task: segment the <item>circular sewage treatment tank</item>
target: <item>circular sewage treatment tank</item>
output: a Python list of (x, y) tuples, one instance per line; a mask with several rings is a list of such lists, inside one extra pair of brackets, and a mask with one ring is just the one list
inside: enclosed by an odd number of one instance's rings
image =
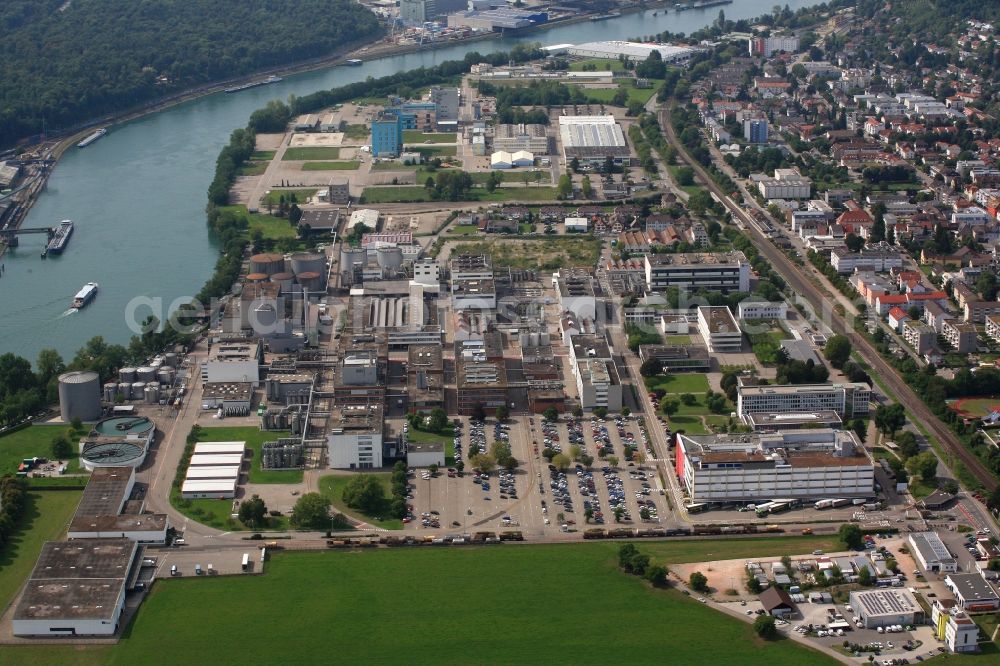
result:
[(156, 425), (147, 417), (112, 417), (98, 422), (93, 429), (101, 438), (114, 438), (109, 440), (85, 443), (81, 456), (81, 462), (85, 469), (92, 471), (97, 467), (120, 466), (138, 467), (144, 461), (147, 450), (147, 440)]
[(119, 436), (123, 437), (128, 436), (141, 436), (147, 434), (154, 426), (153, 422), (149, 419), (145, 417), (116, 417), (105, 419), (99, 422), (93, 428), (99, 435), (111, 437)]

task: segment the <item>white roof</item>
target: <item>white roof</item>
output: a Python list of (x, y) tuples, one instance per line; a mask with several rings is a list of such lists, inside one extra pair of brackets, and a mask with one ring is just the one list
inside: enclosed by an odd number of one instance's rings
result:
[(559, 116), (560, 133), (565, 148), (586, 147), (625, 147), (626, 143), (620, 126), (612, 115), (602, 116)]
[(512, 160), (516, 162), (524, 160), (532, 162), (534, 161), (534, 154), (528, 151), (521, 150), (514, 152), (511, 156)]
[(200, 466), (190, 467), (187, 471), (186, 480), (231, 479), (238, 479), (240, 472), (240, 466), (236, 465), (231, 465), (227, 466)]
[(244, 454), (246, 447), (246, 442), (240, 441), (232, 442), (201, 442), (196, 444), (194, 450), (194, 454), (218, 454), (235, 453)]
[(354, 211), (351, 215), (347, 228), (351, 229), (355, 226), (360, 223), (371, 229), (377, 228), (379, 212), (373, 209), (360, 209)]
[(653, 44), (645, 44), (636, 42), (616, 41), (606, 41), (590, 42), (568, 47), (566, 51), (571, 55), (592, 56), (598, 55), (613, 59), (623, 55), (635, 60), (648, 58), (651, 52), (658, 51), (664, 61), (675, 60), (689, 56), (694, 50), (688, 47)]
[(512, 154), (506, 151), (497, 151), (491, 154), (491, 164), (495, 165), (498, 164), (511, 164), (513, 160)]
[(588, 219), (584, 217), (567, 217), (564, 221), (565, 225), (576, 226), (588, 226)]
[(190, 466), (208, 466), (231, 465), (240, 465), (243, 460), (243, 454), (196, 454), (191, 457)]
[(236, 478), (225, 480), (188, 480), (183, 483), (181, 490), (182, 493), (200, 492), (207, 493), (220, 492), (218, 493), (232, 492), (236, 489)]

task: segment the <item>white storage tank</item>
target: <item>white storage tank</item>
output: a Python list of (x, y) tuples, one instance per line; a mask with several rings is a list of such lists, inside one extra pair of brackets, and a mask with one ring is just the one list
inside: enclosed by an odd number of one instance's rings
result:
[(398, 247), (381, 247), (376, 250), (377, 262), (380, 268), (390, 271), (397, 271), (402, 267), (403, 259), (402, 249)]
[(159, 399), (159, 385), (155, 382), (147, 384), (144, 391), (145, 404), (156, 404)]
[(164, 357), (164, 361), (167, 366), (175, 369), (178, 365), (178, 355), (173, 352), (167, 352)]
[(144, 392), (147, 382), (137, 381), (131, 385), (131, 399), (135, 401), (144, 400)]
[(290, 258), (291, 272), (295, 274), (310, 272), (324, 273), (326, 269), (326, 258), (324, 254), (313, 252), (300, 252), (292, 254)]
[(128, 382), (122, 382), (118, 384), (117, 393), (122, 395), (124, 400), (131, 400), (131, 390), (132, 384)]
[(124, 367), (119, 369), (119, 382), (126, 382), (130, 383), (135, 381), (135, 377), (136, 369), (131, 367)]
[(104, 385), (104, 400), (107, 402), (114, 402), (117, 393), (117, 389), (118, 385), (114, 382), (109, 382)]
[(58, 391), (61, 416), (64, 422), (69, 422), (75, 419), (83, 421), (93, 421), (99, 419), (102, 414), (101, 407), (101, 386), (99, 374), (93, 371), (74, 371), (61, 374), (58, 379)]
[(172, 384), (173, 380), (174, 372), (172, 368), (168, 367), (164, 367), (159, 370), (157, 374), (158, 382), (163, 385), (168, 385)]
[(156, 373), (156, 369), (150, 366), (143, 366), (136, 369), (135, 377), (134, 381), (139, 382), (147, 383), (155, 379)]

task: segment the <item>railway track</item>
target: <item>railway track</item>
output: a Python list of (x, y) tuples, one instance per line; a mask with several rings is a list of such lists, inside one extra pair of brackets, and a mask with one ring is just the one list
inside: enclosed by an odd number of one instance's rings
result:
[(661, 127), (667, 138), (677, 149), (680, 156), (697, 174), (706, 188), (717, 197), (730, 212), (744, 223), (745, 230), (758, 250), (782, 276), (793, 290), (804, 297), (816, 311), (827, 316), (829, 325), (834, 332), (846, 336), (854, 348), (877, 376), (893, 391), (897, 400), (904, 405), (914, 419), (922, 423), (950, 454), (962, 462), (984, 487), (991, 491), (999, 482), (982, 463), (928, 407), (895, 370), (882, 357), (869, 341), (855, 331), (841, 315), (837, 314), (824, 294), (800, 272), (799, 267), (758, 231), (750, 216), (722, 190), (699, 163), (691, 158), (685, 147), (678, 139), (671, 124), (669, 111), (661, 108), (659, 115)]

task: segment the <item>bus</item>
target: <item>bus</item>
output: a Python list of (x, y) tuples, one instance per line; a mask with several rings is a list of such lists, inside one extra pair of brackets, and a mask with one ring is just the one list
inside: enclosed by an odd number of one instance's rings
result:
[(242, 571), (245, 572), (249, 570), (249, 553), (244, 553), (242, 560)]
[(699, 513), (705, 511), (708, 507), (708, 503), (693, 503), (685, 505), (685, 508), (688, 513)]

